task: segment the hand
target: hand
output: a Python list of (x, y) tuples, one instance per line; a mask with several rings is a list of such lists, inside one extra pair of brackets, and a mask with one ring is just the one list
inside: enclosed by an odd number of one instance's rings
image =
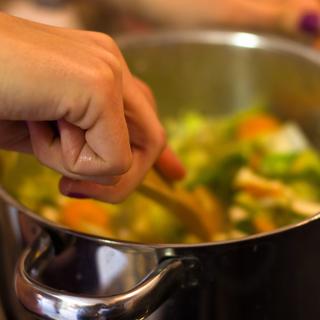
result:
[[(310, 26), (315, 19), (320, 25), (320, 4), (319, 0), (225, 0), (177, 0), (173, 1), (165, 0), (124, 0), (120, 1), (116, 0), (108, 0), (108, 2), (113, 1), (114, 5), (123, 6), (128, 6), (133, 10), (142, 10), (148, 16), (163, 23), (181, 26), (203, 26), (220, 25), (236, 27), (249, 27), (269, 29), (282, 29), (290, 32), (305, 31), (310, 32)], [(306, 14), (312, 13), (311, 21), (307, 21), (307, 27), (301, 22)]]
[[(8, 16), (0, 12), (0, 37), (1, 41), (0, 62), (0, 148), (26, 152), (31, 152), (45, 165), (65, 175), (60, 184), (61, 191), (65, 194), (83, 193), (94, 198), (110, 202), (119, 202), (136, 188), (159, 157), (158, 168), (166, 175), (173, 178), (183, 175), (183, 168), (171, 151), (165, 148), (166, 142), (164, 131), (157, 117), (151, 92), (145, 85), (131, 74), (118, 48), (113, 40), (104, 34), (51, 27)], [(57, 124), (59, 135), (52, 128), (52, 124)], [(100, 191), (95, 194), (95, 188)], [(174, 175), (169, 172), (173, 169)]]

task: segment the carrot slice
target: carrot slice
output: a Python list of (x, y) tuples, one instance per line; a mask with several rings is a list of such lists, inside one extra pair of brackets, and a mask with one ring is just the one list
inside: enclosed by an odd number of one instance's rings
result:
[(275, 131), (279, 129), (280, 125), (279, 121), (275, 118), (269, 115), (263, 114), (259, 114), (248, 118), (241, 122), (237, 129), (236, 134), (236, 136), (240, 139), (249, 139), (254, 138), (259, 135), (266, 133), (270, 133)]
[(107, 226), (108, 222), (108, 215), (105, 209), (100, 206), (96, 203), (91, 200), (71, 200), (64, 205), (62, 209), (62, 215), (61, 222), (67, 226), (73, 229), (78, 230), (83, 230), (86, 224), (95, 225), (101, 227)]
[(276, 226), (271, 219), (271, 218), (265, 215), (259, 215), (255, 217), (254, 216), (253, 223), (257, 232), (269, 232), (277, 228), (276, 227)]

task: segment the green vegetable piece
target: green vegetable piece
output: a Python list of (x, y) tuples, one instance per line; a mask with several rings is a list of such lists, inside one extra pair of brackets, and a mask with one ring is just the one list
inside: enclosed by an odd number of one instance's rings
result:
[(270, 154), (265, 156), (262, 160), (259, 168), (258, 169), (258, 173), (267, 177), (276, 178), (285, 178), (291, 175), (292, 169), (292, 167), (298, 155), (295, 153), (288, 153), (280, 154), (282, 153), (278, 153), (274, 154)]
[(237, 173), (240, 168), (246, 164), (246, 159), (241, 153), (235, 153), (237, 154), (232, 154), (225, 158), (220, 161), (215, 167), (211, 168), (206, 168), (199, 176), (198, 183), (203, 184), (207, 186), (211, 189), (226, 203), (232, 199), (234, 192), (233, 182)]

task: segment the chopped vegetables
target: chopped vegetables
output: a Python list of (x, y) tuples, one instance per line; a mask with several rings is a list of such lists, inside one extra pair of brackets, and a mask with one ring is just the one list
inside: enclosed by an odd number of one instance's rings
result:
[(263, 232), (268, 232), (273, 230), (277, 227), (273, 220), (271, 216), (262, 212), (263, 213), (258, 214), (253, 217), (253, 224), (255, 228), (258, 233)]
[(279, 121), (274, 117), (268, 114), (258, 114), (244, 118), (238, 125), (236, 129), (236, 137), (241, 140), (242, 139), (251, 139), (264, 134), (277, 131), (279, 129), (280, 125)]
[[(171, 146), (179, 154), (187, 169), (188, 174), (186, 178), (177, 188), (188, 188), (188, 193), (193, 195), (209, 215), (205, 217), (210, 225), (213, 241), (243, 237), (255, 233), (268, 232), (280, 227), (295, 223), (320, 212), (320, 157), (318, 151), (313, 148), (297, 123), (282, 121), (266, 110), (252, 109), (240, 114), (223, 117), (210, 117), (195, 113), (186, 114), (178, 119), (168, 119), (166, 125)], [(47, 169), (33, 170), (34, 161), (27, 157), (20, 160), (15, 156), (11, 156), (10, 161), (3, 160), (0, 153), (0, 177), (20, 201), (46, 218), (79, 231), (125, 240), (144, 242), (177, 242), (192, 243), (200, 241), (199, 237), (186, 230), (185, 225), (165, 208), (140, 194), (135, 194), (122, 204), (117, 206), (98, 203), (94, 201), (69, 199), (59, 195), (56, 185), (59, 178), (57, 174)], [(12, 163), (12, 158), (22, 168), (20, 172)], [(15, 183), (11, 189), (10, 180), (13, 176)], [(17, 181), (20, 187), (16, 189)]]
[(97, 231), (98, 235), (102, 235), (107, 233), (103, 231), (109, 229), (109, 221), (108, 212), (99, 204), (89, 200), (72, 200), (67, 202), (62, 206), (61, 215), (61, 222), (72, 229), (85, 232), (89, 228)]

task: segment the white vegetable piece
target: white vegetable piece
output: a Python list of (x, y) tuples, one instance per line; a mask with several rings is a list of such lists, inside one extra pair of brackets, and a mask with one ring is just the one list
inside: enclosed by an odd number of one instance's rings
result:
[(299, 152), (310, 148), (310, 145), (305, 135), (298, 125), (294, 123), (287, 123), (284, 127), (275, 133), (276, 134), (271, 135), (267, 142), (269, 147), (270, 151), (277, 153), (277, 152), (282, 153)]
[(293, 211), (302, 216), (309, 217), (314, 215), (320, 212), (320, 204), (316, 202), (307, 201), (300, 199), (296, 199), (298, 200), (293, 201), (292, 206), (293, 207), (291, 207)]
[(234, 206), (229, 209), (229, 219), (233, 222), (235, 223), (238, 222), (245, 220), (249, 218), (249, 216), (248, 212), (244, 209), (240, 207), (236, 206)]

